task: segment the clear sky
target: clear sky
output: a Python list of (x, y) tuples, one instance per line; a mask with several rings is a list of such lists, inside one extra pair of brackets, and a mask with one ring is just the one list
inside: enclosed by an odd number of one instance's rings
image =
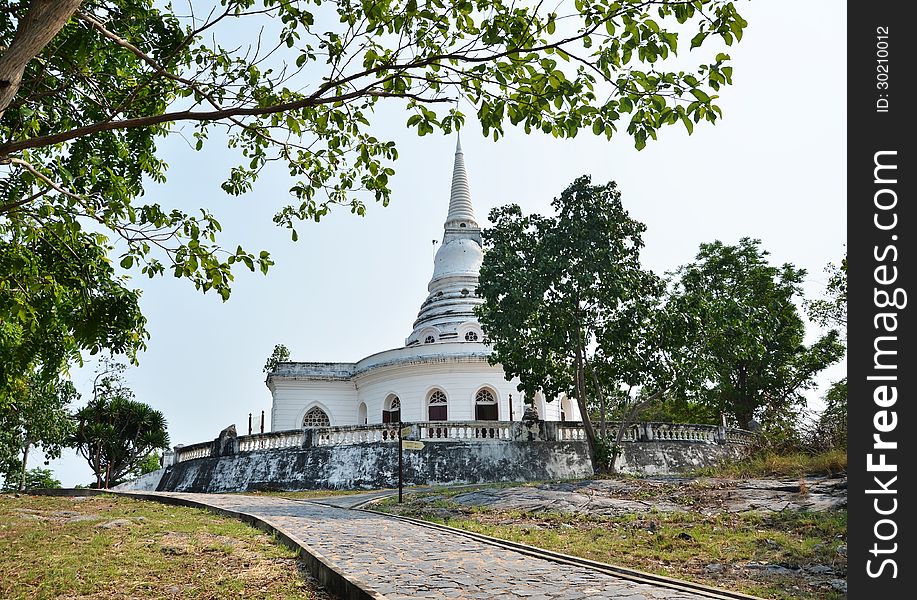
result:
[[(432, 272), (433, 240), (441, 237), (449, 196), (455, 136), (431, 135), (421, 138), (403, 127), (407, 116), (393, 105), (377, 112), (380, 133), (397, 142), (399, 153), (390, 206), (371, 205), (363, 219), (341, 209), (323, 222), (302, 224), (298, 243), (272, 224), (271, 217), (288, 199), (289, 180), (282, 169), (264, 175), (251, 193), (241, 198), (226, 197), (218, 188), (233, 161), (230, 152), (213, 145), (199, 154), (176, 135), (160, 146), (170, 167), (167, 184), (148, 187), (146, 200), (189, 208), (206, 206), (222, 221), (225, 246), (271, 251), (276, 264), (267, 277), (240, 272), (227, 304), (214, 294), (200, 295), (188, 282), (169, 278), (133, 280), (144, 290), (142, 304), (152, 337), (139, 365), (126, 375), (138, 398), (165, 413), (173, 445), (210, 440), (231, 423), (243, 434), (251, 412), (256, 426), (262, 409), (269, 419), (271, 398), (261, 368), (276, 343), (290, 347), (293, 360), (354, 361), (377, 351), (404, 345)], [(484, 138), (471, 119), (461, 134), (475, 210), (483, 226), (490, 208), (515, 201), (527, 212), (549, 213), (549, 204), (576, 176), (591, 174), (594, 182), (617, 181), (630, 214), (646, 224), (644, 264), (661, 274), (693, 259), (700, 243), (720, 239), (729, 244), (744, 236), (760, 238), (776, 263), (791, 262), (809, 271), (804, 290), (810, 298), (824, 289), (824, 266), (841, 259), (846, 241), (846, 4), (829, 1), (761, 0), (737, 3), (749, 24), (744, 40), (732, 49), (735, 84), (721, 93), (725, 118), (715, 126), (701, 125), (689, 137), (681, 125), (670, 127), (640, 153), (625, 134), (610, 142), (585, 132), (572, 141), (512, 130), (500, 143)], [(89, 467), (71, 452), (49, 464), (65, 486), (92, 481)], [(73, 373), (78, 388), (88, 397), (92, 375), (89, 367)], [(840, 364), (822, 379), (836, 379), (846, 368)]]

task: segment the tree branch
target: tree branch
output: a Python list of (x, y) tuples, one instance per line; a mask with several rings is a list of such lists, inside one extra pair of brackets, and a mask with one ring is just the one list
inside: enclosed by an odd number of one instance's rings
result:
[(31, 0), (27, 13), (18, 23), (16, 34), (7, 50), (0, 55), (0, 117), (19, 91), (26, 66), (34, 57), (38, 55), (68, 21), (80, 5), (82, 0)]
[[(82, 200), (82, 198), (66, 189), (61, 186), (39, 171), (27, 161), (18, 158), (8, 157), (0, 161), (0, 165), (4, 163), (19, 165), (50, 187), (62, 194), (66, 195), (78, 200)], [(28, 202), (31, 198), (25, 200)], [(6, 212), (1, 209), (0, 212)]]

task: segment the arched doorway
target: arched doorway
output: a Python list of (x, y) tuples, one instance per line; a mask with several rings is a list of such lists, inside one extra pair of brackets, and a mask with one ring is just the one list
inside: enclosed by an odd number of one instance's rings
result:
[(429, 394), (427, 403), (428, 407), (428, 421), (444, 421), (448, 420), (448, 403), (446, 395), (442, 390), (435, 389)]
[(496, 398), (493, 392), (486, 388), (482, 388), (475, 394), (475, 420), (484, 421), (498, 421), (498, 407)]
[(361, 402), (358, 408), (358, 412), (357, 423), (359, 425), (364, 425), (368, 424), (367, 409), (365, 402)]

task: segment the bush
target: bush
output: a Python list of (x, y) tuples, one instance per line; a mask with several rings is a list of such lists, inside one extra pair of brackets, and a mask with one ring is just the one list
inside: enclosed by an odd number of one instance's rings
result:
[[(61, 482), (53, 477), (53, 472), (48, 469), (34, 468), (26, 471), (25, 478), (25, 489), (56, 488), (61, 488)], [(1, 490), (5, 492), (16, 491), (20, 490), (20, 480), (18, 474), (7, 474)]]

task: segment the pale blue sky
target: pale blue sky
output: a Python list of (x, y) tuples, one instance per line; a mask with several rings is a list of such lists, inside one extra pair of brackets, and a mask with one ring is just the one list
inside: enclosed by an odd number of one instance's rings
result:
[[(170, 168), (168, 184), (149, 187), (146, 199), (191, 208), (206, 206), (222, 221), (225, 245), (270, 250), (277, 264), (267, 277), (239, 272), (230, 301), (223, 304), (217, 295), (200, 295), (186, 280), (137, 278), (152, 338), (139, 366), (126, 374), (138, 398), (165, 413), (173, 444), (210, 440), (232, 422), (244, 433), (248, 414), (270, 410), (270, 398), (261, 368), (276, 342), (288, 345), (294, 360), (353, 361), (380, 350), (404, 345), (432, 272), (433, 240), (440, 239), (448, 201), (455, 138), (439, 135), (420, 138), (403, 127), (406, 115), (393, 105), (377, 112), (379, 132), (397, 142), (399, 152), (390, 207), (371, 205), (364, 219), (342, 210), (318, 224), (302, 224), (298, 243), (271, 223), (271, 216), (288, 198), (289, 181), (282, 169), (261, 178), (251, 195), (229, 198), (219, 190), (232, 156), (215, 145), (197, 154), (176, 137), (161, 146)], [(743, 42), (730, 50), (735, 66), (734, 86), (721, 93), (725, 119), (715, 126), (699, 126), (689, 138), (680, 124), (662, 132), (659, 140), (638, 153), (625, 135), (611, 142), (585, 134), (570, 142), (514, 131), (498, 143), (484, 138), (471, 120), (461, 135), (475, 208), (482, 225), (491, 207), (517, 202), (528, 212), (548, 212), (550, 200), (577, 176), (591, 173), (594, 182), (617, 180), (629, 213), (646, 224), (644, 264), (660, 274), (692, 260), (700, 243), (718, 239), (731, 243), (744, 236), (760, 238), (775, 262), (790, 262), (809, 270), (806, 291), (811, 297), (824, 288), (823, 266), (842, 257), (846, 236), (846, 5), (828, 0), (801, 2), (769, 0), (738, 4), (749, 25)], [(91, 481), (91, 472), (82, 460), (70, 452), (50, 465), (65, 486)], [(73, 373), (76, 386), (88, 395), (92, 374), (86, 369)], [(825, 379), (845, 372), (839, 365)]]

